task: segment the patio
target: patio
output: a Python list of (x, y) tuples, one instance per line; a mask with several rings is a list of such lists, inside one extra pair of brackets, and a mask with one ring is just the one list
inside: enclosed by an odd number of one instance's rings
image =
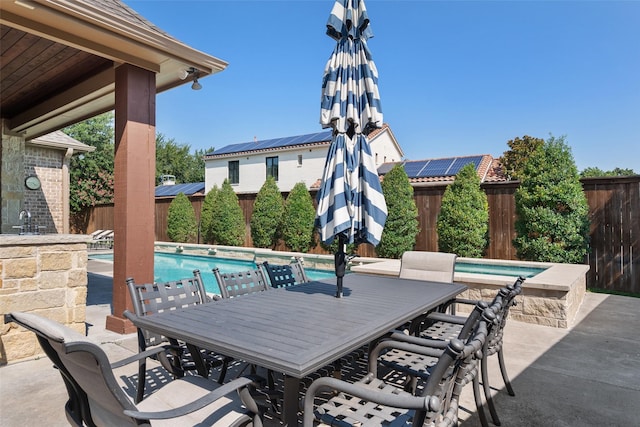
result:
[[(640, 320), (640, 299), (609, 295), (588, 293), (579, 311), (577, 320), (571, 329), (561, 329), (510, 321), (506, 329), (505, 340), (506, 363), (517, 397), (510, 397), (504, 392), (497, 393), (495, 401), (503, 426), (565, 425), (571, 426), (633, 425), (637, 423), (637, 403), (640, 399), (640, 367), (636, 364), (640, 353), (640, 332), (636, 331)], [(46, 357), (40, 359), (0, 367), (0, 422), (5, 426), (39, 425), (68, 426), (63, 409), (67, 394), (59, 375)], [(105, 318), (110, 312), (112, 276), (111, 265), (90, 261), (88, 266), (89, 276), (89, 288), (87, 304), (87, 327), (89, 336), (102, 343), (114, 361), (132, 354), (137, 348), (135, 334), (121, 335), (105, 330)], [(471, 387), (465, 387), (460, 415), (462, 427), (480, 425), (475, 409)], [(496, 361), (494, 357), (489, 359), (492, 386), (499, 388), (503, 387)], [(264, 423), (268, 426), (281, 425), (276, 420), (268, 416)], [(359, 369), (343, 372), (345, 376), (357, 377)]]

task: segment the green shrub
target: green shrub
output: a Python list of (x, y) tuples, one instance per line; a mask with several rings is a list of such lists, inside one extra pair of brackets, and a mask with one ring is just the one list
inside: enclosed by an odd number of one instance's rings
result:
[(211, 226), (213, 241), (218, 244), (232, 246), (241, 246), (244, 244), (245, 232), (245, 221), (242, 209), (236, 194), (226, 178), (216, 197), (212, 212), (212, 222)]
[(393, 258), (400, 258), (403, 253), (414, 248), (419, 229), (417, 217), (418, 211), (413, 196), (413, 190), (408, 177), (402, 165), (396, 164), (385, 176), (381, 184), (387, 206), (388, 214), (380, 242), (376, 248), (376, 252), (380, 257)]
[(447, 187), (442, 198), (441, 209), (437, 219), (438, 247), (440, 251), (452, 253), (465, 257), (482, 257), (488, 245), (488, 228), (489, 220), (488, 203), (486, 195), (480, 188), (480, 181), (474, 165), (470, 163), (464, 166), (456, 176), (455, 181)]
[(202, 239), (203, 243), (213, 243), (214, 239), (213, 232), (213, 215), (214, 207), (216, 203), (216, 199), (219, 192), (217, 185), (214, 185), (210, 191), (206, 195), (202, 203), (200, 224)]
[(274, 178), (269, 176), (256, 196), (250, 223), (252, 240), (255, 247), (264, 248), (274, 247), (279, 237), (280, 226), (284, 212), (284, 200)]
[(534, 151), (526, 163), (521, 178), (521, 184), (515, 194), (517, 220), (515, 224), (517, 237), (513, 241), (519, 259), (526, 260), (565, 263), (582, 263), (588, 251), (589, 233), (588, 204), (580, 183), (577, 169), (570, 149), (562, 137), (557, 139), (552, 137), (541, 147)]
[(194, 243), (197, 235), (197, 223), (194, 209), (190, 201), (184, 193), (179, 193), (169, 206), (167, 220), (167, 234), (170, 239), (175, 242)]
[(282, 224), (282, 237), (287, 247), (296, 252), (306, 252), (313, 246), (314, 240), (314, 224), (316, 212), (313, 205), (313, 201), (305, 184), (301, 182), (295, 185), (289, 194), (286, 200), (284, 214)]

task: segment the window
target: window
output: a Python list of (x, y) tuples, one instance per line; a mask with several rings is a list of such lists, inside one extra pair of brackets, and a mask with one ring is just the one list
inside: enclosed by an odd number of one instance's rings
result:
[(278, 157), (267, 157), (266, 160), (266, 177), (273, 177), (277, 182), (278, 180)]
[(299, 167), (302, 166), (303, 162), (303, 158), (302, 154), (299, 154), (298, 157), (298, 165)]
[(239, 161), (237, 160), (235, 161), (229, 161), (228, 164), (228, 177), (230, 184), (239, 184)]

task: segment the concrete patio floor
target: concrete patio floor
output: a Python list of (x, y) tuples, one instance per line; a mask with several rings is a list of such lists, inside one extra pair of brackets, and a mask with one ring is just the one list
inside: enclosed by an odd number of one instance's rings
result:
[[(508, 396), (499, 373), (496, 356), (489, 359), (490, 379), (496, 405), (503, 426), (619, 426), (640, 425), (640, 303), (640, 299), (627, 297), (587, 293), (573, 328), (560, 329), (510, 321), (505, 332), (505, 349), (506, 363), (516, 394), (515, 398)], [(7, 427), (28, 426), (68, 426), (63, 409), (66, 398), (66, 391), (59, 375), (46, 357), (0, 367), (0, 425)], [(121, 335), (104, 330), (105, 316), (111, 312), (111, 264), (89, 260), (89, 285), (87, 305), (87, 328), (89, 337), (103, 344), (112, 361), (121, 359), (137, 351), (135, 334)], [(460, 413), (460, 425), (466, 427), (479, 426), (471, 386), (465, 388)], [(266, 426), (280, 425), (275, 419), (266, 419)]]

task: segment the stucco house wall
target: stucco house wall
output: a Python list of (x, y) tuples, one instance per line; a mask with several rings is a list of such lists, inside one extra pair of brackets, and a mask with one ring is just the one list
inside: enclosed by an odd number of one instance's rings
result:
[[(214, 185), (221, 186), (224, 180), (229, 177), (229, 161), (239, 161), (239, 182), (232, 185), (236, 193), (257, 193), (266, 180), (266, 157), (278, 157), (278, 176), (277, 185), (281, 192), (289, 192), (297, 182), (304, 182), (309, 190), (321, 179), (330, 143), (330, 139), (324, 141), (313, 141), (307, 144), (288, 146), (264, 150), (248, 150), (244, 144), (244, 151), (217, 155), (215, 152), (205, 157), (205, 191), (208, 192)], [(403, 153), (389, 127), (385, 125), (382, 129), (378, 130), (370, 136), (370, 144), (377, 168), (386, 162), (396, 162), (402, 159)], [(301, 164), (298, 162), (301, 155)]]

